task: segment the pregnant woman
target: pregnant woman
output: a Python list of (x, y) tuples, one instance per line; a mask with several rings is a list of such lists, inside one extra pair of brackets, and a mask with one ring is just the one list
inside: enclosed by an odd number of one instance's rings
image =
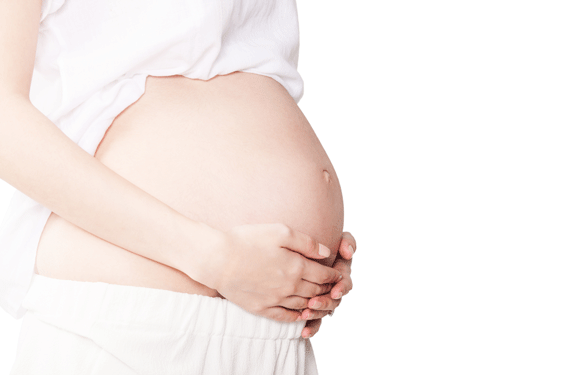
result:
[(0, 303), (14, 317), (24, 317), (13, 374), (316, 374), (316, 364), (308, 338), (318, 330), (320, 318), (333, 311), (351, 287), (350, 260), (356, 245), (352, 235), (343, 231), (343, 199), (337, 175), (314, 131), (297, 105), (303, 94), (303, 82), (297, 70), (299, 35), (295, 0), (2, 0), (0, 4), (0, 177), (17, 188), (0, 231)]

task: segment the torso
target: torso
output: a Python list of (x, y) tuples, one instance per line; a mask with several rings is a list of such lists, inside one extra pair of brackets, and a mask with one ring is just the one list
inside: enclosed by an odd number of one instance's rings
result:
[[(331, 263), (336, 254), (343, 228), (343, 200), (338, 178), (328, 157), (307, 120), (285, 88), (272, 78), (256, 74), (236, 72), (206, 81), (190, 79), (182, 76), (148, 77), (144, 95), (115, 119), (95, 153), (98, 160), (141, 188), (188, 217), (222, 230), (241, 224), (282, 222), (295, 229), (308, 234), (331, 249), (333, 256), (323, 264)], [(180, 271), (127, 251), (85, 231), (52, 212), (41, 235), (37, 251), (36, 273), (54, 278), (83, 281), (99, 281), (116, 284), (148, 287), (218, 297), (218, 292), (194, 281)]]

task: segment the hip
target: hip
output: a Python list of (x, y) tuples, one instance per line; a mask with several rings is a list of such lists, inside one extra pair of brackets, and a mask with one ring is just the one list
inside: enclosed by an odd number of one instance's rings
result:
[(224, 299), (140, 287), (54, 279), (34, 274), (30, 289), (23, 303), (27, 311), (22, 324), (16, 359), (11, 374), (116, 374), (271, 374), (316, 374), (316, 367), (310, 341), (299, 337), (305, 322), (282, 323), (253, 315)]

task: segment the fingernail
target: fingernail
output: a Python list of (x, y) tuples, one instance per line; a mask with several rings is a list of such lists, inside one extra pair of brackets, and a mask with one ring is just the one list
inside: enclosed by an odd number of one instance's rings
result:
[(353, 245), (349, 245), (349, 246), (348, 248), (352, 255), (353, 256), (355, 251), (354, 250), (352, 246)]
[(342, 296), (342, 292), (339, 292), (334, 299), (340, 299)]
[(308, 333), (303, 334), (303, 337), (306, 338), (306, 339), (310, 337), (310, 333), (306, 332)]
[(302, 316), (302, 320), (307, 320), (310, 314), (307, 312), (305, 312)]
[(331, 252), (329, 248), (321, 244), (319, 244), (319, 253), (321, 256), (326, 257), (330, 256)]
[(321, 305), (321, 303), (319, 301), (315, 301), (313, 305), (312, 304), (312, 308), (316, 309), (320, 307)]

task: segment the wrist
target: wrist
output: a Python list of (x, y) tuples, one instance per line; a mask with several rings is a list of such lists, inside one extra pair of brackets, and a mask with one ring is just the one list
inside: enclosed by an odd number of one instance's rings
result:
[(210, 288), (214, 289), (222, 269), (221, 265), (224, 261), (224, 254), (219, 254), (225, 236), (224, 232), (212, 227), (205, 223), (192, 220), (182, 215), (183, 220), (180, 220), (178, 239), (179, 238), (171, 252), (171, 257), (170, 262), (172, 267), (184, 273), (192, 279)]

